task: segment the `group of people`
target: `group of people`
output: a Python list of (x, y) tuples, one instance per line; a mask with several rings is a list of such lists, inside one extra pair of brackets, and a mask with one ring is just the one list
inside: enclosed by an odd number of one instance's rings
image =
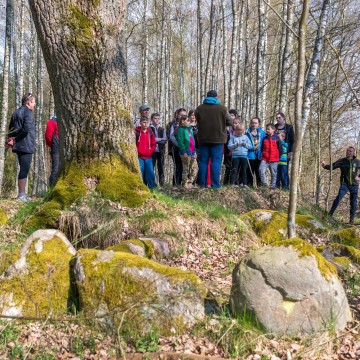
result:
[(277, 187), (287, 190), (289, 186), (288, 163), (292, 156), (294, 137), (294, 131), (292, 125), (286, 123), (284, 114), (280, 111), (276, 115), (277, 124), (268, 123), (265, 127), (265, 132), (261, 127), (261, 120), (257, 117), (252, 118), (248, 130), (235, 109), (228, 110), (218, 99), (216, 91), (210, 90), (201, 105), (194, 110), (187, 112), (185, 108), (180, 108), (175, 111), (173, 120), (164, 127), (159, 126), (160, 114), (155, 112), (149, 117), (150, 108), (146, 103), (139, 107), (140, 117), (135, 120), (135, 135), (140, 167), (144, 183), (151, 189), (156, 187), (155, 176), (155, 168), (157, 167), (160, 187), (164, 184), (164, 163), (166, 142), (168, 145), (168, 153), (174, 162), (173, 185), (181, 185), (188, 189), (194, 186), (218, 188), (222, 185), (220, 176), (223, 163), (225, 170), (222, 184), (237, 186), (244, 188), (255, 185), (269, 186), (266, 173), (269, 167), (271, 176), (270, 189)]
[[(154, 168), (157, 168), (160, 187), (164, 184), (164, 163), (166, 144), (168, 144), (168, 152), (174, 163), (173, 185), (183, 185), (186, 189), (197, 185), (202, 188), (208, 187), (217, 188), (221, 187), (220, 176), (223, 161), (225, 169), (223, 183), (245, 188), (259, 184), (268, 187), (266, 172), (270, 170), (270, 189), (277, 187), (287, 190), (289, 186), (288, 164), (292, 157), (294, 141), (294, 128), (287, 122), (283, 112), (276, 113), (276, 123), (265, 124), (265, 132), (261, 127), (261, 120), (257, 117), (252, 118), (248, 130), (235, 109), (228, 110), (218, 99), (216, 91), (210, 90), (200, 106), (188, 112), (183, 108), (176, 109), (173, 120), (164, 127), (160, 126), (160, 113), (153, 113), (149, 119), (150, 107), (146, 104), (139, 106), (140, 118), (136, 120), (135, 133), (136, 145), (143, 182), (151, 189), (156, 187)], [(25, 202), (29, 201), (25, 193), (28, 174), (35, 149), (35, 125), (33, 111), (36, 104), (35, 95), (28, 93), (22, 97), (22, 106), (13, 113), (9, 126), (9, 135), (5, 145), (17, 155), (20, 170), (18, 176), (18, 199)], [(330, 219), (344, 197), (350, 191), (350, 223), (353, 225), (357, 207), (358, 188), (360, 179), (360, 161), (355, 156), (355, 148), (351, 146), (346, 149), (346, 156), (329, 165), (321, 161), (322, 167), (327, 170), (340, 168), (341, 173), (339, 191), (329, 213)], [(51, 172), (48, 185), (54, 186), (58, 175), (60, 150), (58, 125), (55, 114), (47, 123), (45, 134), (46, 143), (51, 150)]]

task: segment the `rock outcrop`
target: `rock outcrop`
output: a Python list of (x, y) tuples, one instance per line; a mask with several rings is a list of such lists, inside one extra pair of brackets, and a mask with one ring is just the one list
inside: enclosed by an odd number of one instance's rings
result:
[(96, 318), (106, 326), (117, 328), (121, 326), (126, 332), (144, 334), (155, 329), (160, 334), (179, 333), (199, 319), (204, 317), (204, 299), (206, 292), (201, 280), (192, 273), (168, 267), (142, 257), (123, 252), (105, 251), (82, 249), (78, 253), (73, 265), (80, 299), (80, 309), (85, 315)]
[(1, 257), (1, 266), (2, 274), (0, 277), (0, 311), (1, 315), (18, 316), (46, 317), (50, 315), (54, 316), (66, 313), (71, 303), (73, 295), (71, 291), (70, 284), (69, 262), (76, 252), (73, 247), (63, 234), (59, 231), (51, 229), (52, 230), (39, 230), (32, 234), (24, 243), (18, 254), (10, 253), (3, 254)]
[(344, 329), (347, 323), (351, 318), (351, 314), (343, 287), (336, 275), (336, 269), (329, 263), (309, 244), (299, 239), (292, 239), (278, 243), (276, 246), (269, 246), (253, 251), (236, 266), (233, 273), (233, 282), (230, 300), (234, 314), (241, 315), (245, 311), (252, 312), (266, 331), (281, 335), (285, 334), (292, 335), (306, 334), (330, 329), (337, 330)]

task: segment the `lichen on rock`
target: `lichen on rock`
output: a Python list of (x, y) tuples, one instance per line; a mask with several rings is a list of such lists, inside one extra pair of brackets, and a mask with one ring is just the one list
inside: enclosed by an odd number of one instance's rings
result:
[(80, 310), (87, 316), (97, 316), (101, 318), (103, 323), (117, 327), (122, 322), (122, 330), (126, 332), (144, 334), (155, 328), (161, 334), (179, 333), (199, 319), (204, 316), (204, 299), (206, 291), (200, 279), (192, 273), (168, 267), (142, 257), (122, 252), (92, 250), (82, 249), (78, 253), (73, 265), (80, 299)]
[[(287, 236), (287, 215), (286, 213), (270, 210), (253, 210), (245, 214), (241, 215), (240, 219), (252, 227), (254, 231), (266, 244), (270, 244), (276, 241), (286, 240)], [(297, 214), (295, 219), (297, 232), (299, 237), (304, 238), (313, 233), (321, 233), (324, 229), (321, 224), (310, 216)]]
[(70, 259), (75, 255), (75, 250), (63, 234), (56, 230), (51, 229), (37, 231), (27, 239), (20, 250), (16, 259), (14, 258), (12, 263), (2, 267), (3, 272), (0, 278), (0, 313), (4, 315), (41, 317), (54, 316), (64, 314), (68, 311), (73, 295), (70, 285), (70, 278), (69, 265)]
[(337, 232), (332, 236), (332, 240), (335, 242), (340, 243), (344, 245), (353, 247), (359, 250), (360, 250), (360, 229), (358, 228), (353, 226), (353, 227), (343, 229)]

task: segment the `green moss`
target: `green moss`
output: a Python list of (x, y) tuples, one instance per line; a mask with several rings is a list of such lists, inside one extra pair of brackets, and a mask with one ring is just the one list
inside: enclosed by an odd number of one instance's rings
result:
[(336, 267), (327, 261), (322, 255), (318, 253), (314, 247), (307, 242), (299, 238), (294, 238), (292, 239), (288, 239), (283, 241), (279, 241), (272, 244), (274, 246), (283, 246), (288, 247), (290, 246), (299, 251), (299, 257), (309, 256), (313, 256), (316, 260), (321, 274), (328, 280), (330, 279), (330, 275), (336, 275), (337, 273)]
[[(206, 293), (199, 278), (192, 273), (169, 267), (136, 255), (124, 253), (110, 253), (87, 249), (82, 249), (78, 252), (85, 275), (83, 283), (77, 282), (80, 298), (80, 308), (89, 317), (105, 306), (109, 315), (111, 314), (116, 327), (124, 315), (124, 321), (121, 331), (128, 333), (135, 332), (142, 333), (147, 331), (144, 327), (149, 325), (148, 315), (152, 318), (151, 322), (161, 325), (161, 334), (170, 334), (170, 328), (175, 327), (178, 331), (184, 323), (180, 315), (170, 317), (162, 310), (163, 303), (157, 293), (155, 280), (152, 276), (140, 278), (125, 269), (137, 268), (144, 272), (148, 269), (164, 277), (171, 284), (184, 284), (189, 290), (180, 296), (191, 298), (194, 293), (205, 298)], [(172, 301), (167, 297), (166, 303)], [(177, 325), (174, 320), (178, 321)]]
[(351, 227), (351, 228), (342, 229), (335, 234), (332, 239), (333, 240), (344, 245), (355, 247), (355, 248), (360, 249), (360, 234), (359, 230), (355, 227)]
[(340, 253), (341, 258), (343, 256), (349, 257), (354, 263), (360, 264), (360, 250), (355, 248), (347, 245), (336, 243), (329, 244), (335, 252)]
[(136, 246), (141, 247), (144, 251), (146, 257), (150, 259), (154, 254), (154, 247), (153, 243), (149, 240), (131, 239), (127, 240), (125, 240), (115, 245), (109, 247), (105, 250), (111, 250), (117, 252), (119, 252), (132, 253), (128, 245), (128, 244), (132, 244)]
[(0, 209), (0, 225), (2, 225), (6, 224), (8, 219), (7, 220), (7, 215), (5, 211), (2, 209)]
[(26, 261), (28, 270), (22, 273), (15, 273), (13, 276), (0, 279), (0, 289), (2, 296), (12, 294), (12, 302), (14, 307), (22, 309), (22, 316), (37, 316), (44, 317), (50, 315), (55, 316), (66, 313), (68, 308), (68, 302), (72, 295), (70, 287), (69, 262), (72, 256), (68, 251), (66, 245), (59, 239), (55, 237), (53, 239), (43, 242), (43, 250), (39, 252), (34, 251), (34, 243), (31, 245), (29, 253), (26, 257)]
[(22, 227), (22, 230), (28, 233), (30, 233), (36, 230), (41, 229), (57, 228), (58, 219), (61, 212), (62, 206), (58, 203), (54, 201), (44, 203), (37, 208), (32, 216), (25, 221)]
[(342, 266), (346, 269), (348, 269), (351, 263), (351, 260), (347, 257), (344, 256), (340, 257), (334, 257), (333, 260), (337, 263)]
[[(255, 209), (241, 216), (240, 219), (251, 226), (254, 231), (266, 244), (270, 244), (274, 242), (283, 240), (287, 238), (287, 214), (282, 212), (267, 210), (263, 210)], [(323, 230), (317, 228), (311, 221), (315, 219), (308, 215), (301, 215), (297, 214), (295, 218), (298, 236), (306, 236), (310, 233), (318, 233)], [(268, 219), (259, 220), (258, 214), (270, 214)]]
[(3, 251), (1, 252), (0, 253), (0, 275), (12, 264), (15, 262), (18, 256), (18, 251)]

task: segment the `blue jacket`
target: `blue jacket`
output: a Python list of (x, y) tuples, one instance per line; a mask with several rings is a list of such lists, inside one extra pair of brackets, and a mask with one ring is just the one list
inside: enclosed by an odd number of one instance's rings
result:
[(251, 134), (251, 128), (247, 129), (246, 134), (249, 138), (253, 149), (248, 151), (248, 157), (250, 160), (254, 160), (257, 159), (261, 160), (262, 154), (262, 148), (263, 140), (266, 134), (264, 130), (260, 128), (257, 128), (257, 132), (259, 136), (259, 144), (257, 150), (254, 150), (254, 145)]
[[(248, 150), (249, 150), (253, 149), (253, 145), (249, 139), (245, 134), (241, 136), (234, 134), (235, 135), (231, 136), (228, 144), (228, 148), (232, 150), (232, 157), (236, 157), (240, 156), (243, 157), (247, 157), (248, 155)], [(245, 145), (242, 145), (238, 146), (238, 143), (245, 143)]]

